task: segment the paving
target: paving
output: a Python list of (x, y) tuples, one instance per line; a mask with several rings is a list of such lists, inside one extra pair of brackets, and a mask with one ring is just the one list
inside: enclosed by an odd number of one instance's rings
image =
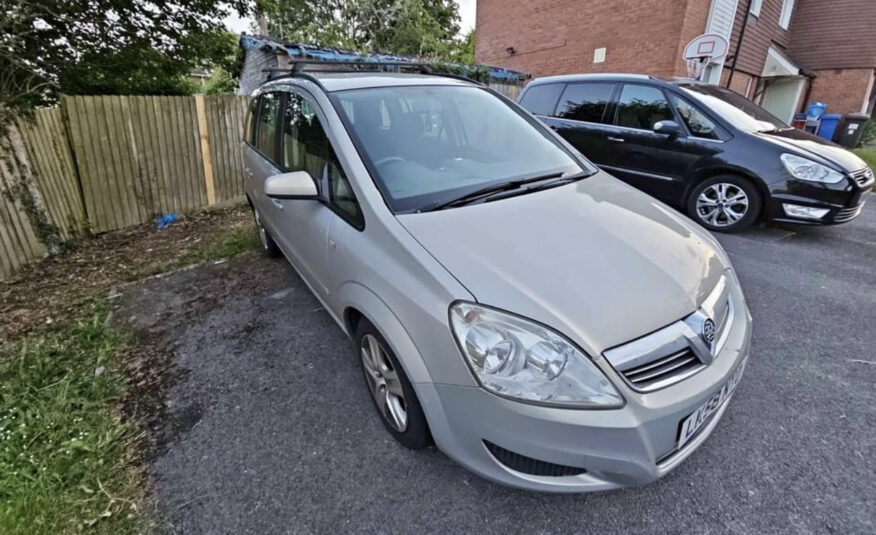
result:
[(165, 357), (167, 384), (159, 394), (160, 416), (153, 423), (159, 439), (147, 467), (165, 533), (317, 533), (340, 532), (397, 533), (458, 532), (503, 533), (874, 533), (876, 527), (876, 198), (858, 219), (846, 225), (826, 228), (763, 227), (740, 235), (719, 236), (739, 274), (755, 321), (752, 360), (723, 421), (698, 452), (662, 480), (647, 486), (587, 495), (549, 495), (504, 488), (467, 472), (434, 448), (413, 453), (394, 443), (373, 409), (349, 342), (287, 263), (252, 254), (150, 280), (125, 290), (118, 314)]

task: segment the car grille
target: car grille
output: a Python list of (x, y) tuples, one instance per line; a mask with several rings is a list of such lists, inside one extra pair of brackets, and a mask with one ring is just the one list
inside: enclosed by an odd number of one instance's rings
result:
[[(734, 309), (727, 278), (723, 277), (697, 311), (685, 318), (643, 337), (605, 351), (603, 355), (630, 387), (640, 392), (651, 392), (677, 383), (704, 369), (722, 349), (733, 323)], [(704, 324), (707, 319), (713, 320), (715, 336), (711, 344), (704, 339)]]
[(861, 212), (863, 208), (863, 203), (855, 207), (843, 209), (839, 210), (834, 217), (834, 222), (839, 223), (847, 222), (853, 219), (858, 216)]
[(627, 381), (637, 389), (645, 390), (667, 379), (694, 373), (704, 366), (690, 348), (686, 348), (669, 356), (622, 372)]
[(873, 171), (869, 168), (865, 168), (852, 173), (852, 177), (858, 184), (863, 186), (865, 184), (873, 178)]
[(586, 469), (542, 461), (513, 452), (503, 448), (491, 442), (484, 440), (483, 442), (488, 450), (498, 462), (518, 472), (531, 475), (553, 477), (557, 477), (578, 475), (586, 473)]

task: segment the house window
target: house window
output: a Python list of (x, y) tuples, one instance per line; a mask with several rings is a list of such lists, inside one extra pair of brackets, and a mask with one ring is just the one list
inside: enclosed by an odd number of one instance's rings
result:
[(794, 0), (783, 0), (782, 8), (780, 16), (779, 23), (782, 28), (787, 30), (789, 27), (792, 14), (794, 7)]
[(763, 0), (750, 0), (749, 11), (752, 15), (756, 16), (760, 16)]

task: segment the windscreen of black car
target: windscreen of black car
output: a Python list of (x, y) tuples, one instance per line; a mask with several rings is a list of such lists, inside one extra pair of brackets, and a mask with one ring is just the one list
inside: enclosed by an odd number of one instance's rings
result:
[(561, 118), (596, 123), (601, 123), (605, 112), (616, 84), (608, 83), (569, 83), (564, 92), (559, 103), (556, 116)]
[(482, 188), (523, 178), (552, 174), (578, 174), (586, 169), (540, 125), (488, 91), (477, 87), (435, 86), (405, 86), (361, 89), (336, 92), (332, 94), (336, 109), (342, 115), (362, 154), (368, 162), (377, 184), (393, 211), (408, 212), (420, 210)]
[(788, 125), (761, 107), (739, 94), (719, 86), (704, 84), (685, 84), (678, 86), (690, 96), (712, 110), (722, 118), (740, 130), (752, 132), (759, 132), (790, 128)]

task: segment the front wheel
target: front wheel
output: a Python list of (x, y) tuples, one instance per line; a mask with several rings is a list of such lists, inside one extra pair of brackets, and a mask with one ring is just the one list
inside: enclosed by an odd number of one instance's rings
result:
[(387, 430), (403, 445), (411, 449), (421, 449), (427, 447), (431, 442), (427, 421), (412, 386), (389, 346), (370, 322), (363, 318), (359, 322), (356, 331), (356, 344), (362, 364), (367, 387), (377, 410)]
[(701, 225), (712, 231), (727, 232), (734, 232), (747, 228), (757, 220), (760, 214), (762, 202), (761, 196), (755, 185), (745, 178), (731, 175), (723, 175), (710, 178), (695, 186), (689, 197), (687, 205), (688, 214)]

